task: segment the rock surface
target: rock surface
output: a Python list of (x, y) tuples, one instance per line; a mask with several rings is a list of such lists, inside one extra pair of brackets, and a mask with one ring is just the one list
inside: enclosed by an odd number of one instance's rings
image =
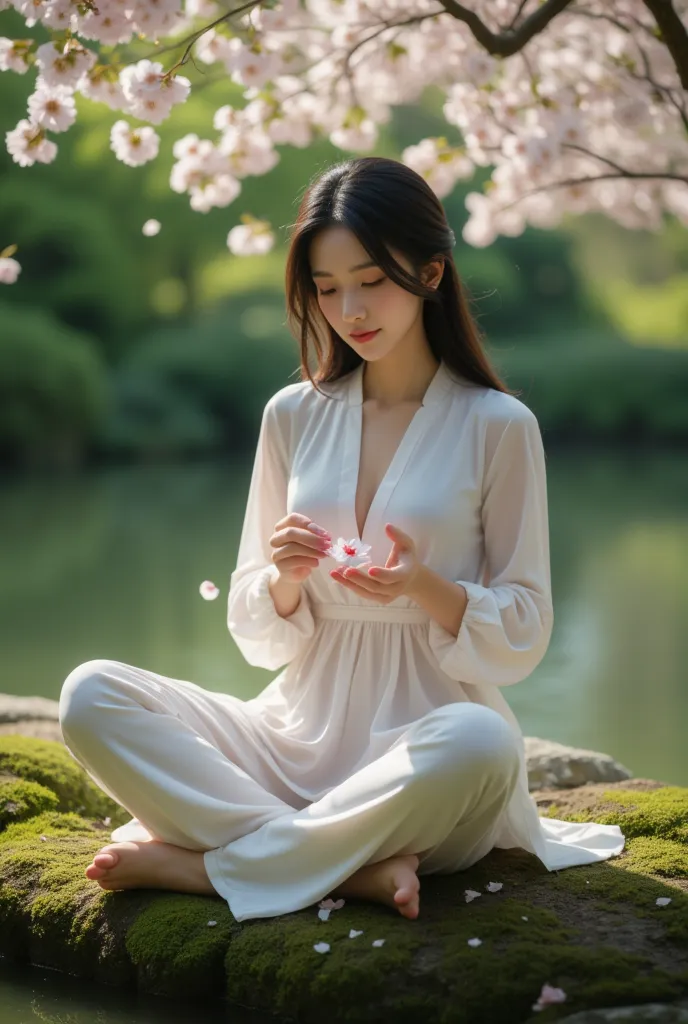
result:
[(588, 750), (566, 746), (557, 742), (533, 737), (525, 737), (525, 744), (530, 792), (547, 787), (572, 788), (590, 783), (620, 781), (632, 778), (632, 772), (608, 755)]
[[(530, 792), (551, 786), (565, 788), (577, 787), (589, 783), (621, 781), (632, 777), (632, 773), (607, 754), (566, 746), (556, 742), (535, 737), (525, 737), (525, 749)], [(58, 702), (41, 697), (18, 697), (0, 694), (0, 734), (17, 734), (63, 742), (58, 720)]]
[[(531, 1024), (568, 1019), (570, 1024), (599, 1024), (612, 1020), (681, 1022), (678, 1011), (688, 1004), (688, 789), (641, 779), (544, 791), (535, 795), (542, 816), (620, 824), (627, 840), (624, 853), (608, 862), (549, 873), (537, 858), (521, 850), (495, 850), (468, 870), (445, 876), (421, 876), (421, 915), (410, 922), (388, 907), (349, 900), (323, 922), (316, 905), (281, 917), (237, 923), (223, 899), (152, 891), (105, 892), (82, 874), (93, 853), (108, 841), (112, 826), (130, 817), (94, 786), (62, 745), (21, 737), (0, 737), (0, 807), (8, 823), (0, 833), (0, 955), (53, 968), (103, 983), (179, 999), (212, 999), (271, 1012), (277, 1020), (320, 1023), (441, 1021), (445, 1024)], [(534, 1009), (545, 984), (564, 990), (567, 999), (540, 1012)], [(2, 787), (36, 786), (17, 795), (3, 801)], [(467, 888), (483, 894), (466, 904)], [(489, 891), (489, 882), (502, 882), (500, 891)], [(664, 1016), (647, 1016), (660, 1004)]]

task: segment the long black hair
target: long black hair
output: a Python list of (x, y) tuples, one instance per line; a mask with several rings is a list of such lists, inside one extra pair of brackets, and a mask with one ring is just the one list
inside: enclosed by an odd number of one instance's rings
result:
[[(291, 226), (290, 245), (286, 265), (286, 294), (288, 323), (300, 342), (301, 378), (314, 384), (334, 382), (349, 373), (364, 360), (340, 338), (323, 317), (317, 301), (317, 289), (311, 275), (309, 247), (316, 234), (323, 229), (341, 224), (351, 230), (377, 265), (400, 287), (427, 300), (423, 305), (423, 323), (432, 354), (466, 381), (514, 395), (498, 377), (483, 348), (482, 336), (470, 312), (469, 301), (454, 264), (452, 252), (456, 241), (441, 202), (421, 175), (397, 160), (379, 157), (350, 158), (331, 167), (308, 186), (302, 198), (295, 223)], [(425, 287), (418, 275), (428, 262), (441, 259), (445, 266), (438, 288)], [(410, 274), (391, 255), (390, 247), (404, 254), (416, 273)], [(309, 341), (313, 341), (318, 363), (315, 379), (309, 369)]]

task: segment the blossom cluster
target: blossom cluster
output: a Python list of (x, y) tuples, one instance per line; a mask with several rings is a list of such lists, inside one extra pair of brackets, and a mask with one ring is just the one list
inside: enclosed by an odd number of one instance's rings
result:
[[(394, 107), (419, 101), (428, 85), (440, 90), (447, 130), (462, 141), (451, 144), (444, 135), (422, 139), (403, 150), (402, 160), (423, 175), (441, 199), (461, 180), (471, 180), (479, 168), (492, 168), (485, 188), (468, 193), (464, 241), (476, 246), (488, 245), (499, 235), (518, 235), (529, 225), (555, 227), (566, 214), (599, 211), (629, 228), (657, 229), (666, 210), (688, 225), (688, 100), (671, 53), (643, 0), (592, 0), (565, 8), (513, 55), (493, 56), (478, 42), (470, 24), (430, 0), (281, 0), (275, 5), (241, 4), (236, 15), (210, 0), (59, 0), (0, 0), (23, 15), (28, 29), (39, 24), (53, 33), (54, 42), (0, 38), (0, 71), (39, 72), (26, 117), (6, 135), (8, 152), (23, 166), (56, 159), (56, 135), (69, 129), (77, 118), (76, 94), (98, 101), (122, 115), (112, 126), (111, 145), (116, 158), (133, 167), (158, 157), (160, 140), (156, 130), (191, 93), (191, 81), (177, 72), (190, 56), (226, 75), (243, 91), (242, 107), (223, 106), (215, 112), (212, 139), (187, 134), (174, 144), (170, 186), (200, 212), (230, 205), (241, 194), (241, 178), (267, 173), (279, 161), (278, 145), (305, 146), (319, 136), (354, 154), (373, 151)], [(540, 6), (537, 0), (494, 0), (476, 7), (486, 31), (499, 35), (512, 23), (517, 29)], [(157, 59), (125, 60), (127, 43), (142, 39), (172, 42), (184, 56), (166, 70)], [(265, 252), (270, 243), (269, 227), (253, 222), (236, 236), (235, 251)], [(688, 0), (673, 0), (679, 18), (688, 29)]]

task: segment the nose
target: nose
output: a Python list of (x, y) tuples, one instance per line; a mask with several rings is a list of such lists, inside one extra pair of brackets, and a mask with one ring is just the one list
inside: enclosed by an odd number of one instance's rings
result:
[(353, 322), (365, 319), (366, 313), (361, 301), (360, 292), (354, 293), (350, 293), (344, 292), (342, 302), (342, 318), (347, 322)]

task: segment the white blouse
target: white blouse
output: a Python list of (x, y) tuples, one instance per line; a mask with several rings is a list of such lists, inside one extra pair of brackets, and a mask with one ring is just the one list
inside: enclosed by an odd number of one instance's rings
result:
[(325, 557), (302, 585), (299, 607), (287, 619), (278, 615), (267, 585), (276, 572), (269, 540), (278, 521), (290, 512), (304, 513), (336, 539), (358, 537), (354, 508), (362, 430), (362, 364), (336, 384), (320, 384), (324, 397), (307, 381), (285, 386), (268, 401), (263, 414), (235, 571), (231, 575), (227, 628), (249, 665), (282, 670), (257, 697), (244, 703), (282, 780), (306, 805), (386, 751), (409, 725), (431, 710), (450, 702), (472, 701), (493, 708), (509, 722), (520, 744), (520, 781), (505, 812), (497, 848), (521, 847), (537, 855), (550, 871), (606, 859), (622, 851), (625, 840), (618, 826), (541, 819), (529, 792), (522, 729), (499, 688), (521, 682), (531, 674), (547, 650), (553, 626), (545, 457), (537, 418), (518, 398), (456, 378), (442, 361), (376, 492), (360, 539), (371, 546), (368, 557), (383, 566), (392, 546), (384, 531), (385, 522), (394, 523), (414, 539), (421, 562), (467, 590), (468, 604), (457, 636), (450, 634), (406, 595), (384, 605), (356, 595), (328, 576), (335, 562)]

